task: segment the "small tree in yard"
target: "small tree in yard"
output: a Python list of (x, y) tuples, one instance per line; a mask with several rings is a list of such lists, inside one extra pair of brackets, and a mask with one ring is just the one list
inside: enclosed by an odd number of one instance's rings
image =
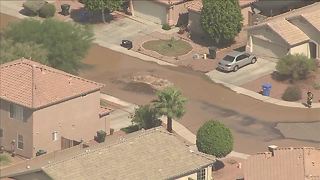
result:
[[(48, 54), (48, 65), (52, 67), (71, 73), (76, 74), (78, 70), (82, 64), (82, 60), (85, 56), (89, 49), (93, 39), (93, 34), (92, 30), (85, 26), (60, 21), (52, 19), (45, 19), (44, 21), (40, 21), (29, 19), (25, 19), (7, 27), (4, 31), (3, 38), (11, 40), (15, 43), (33, 43), (38, 45), (47, 50)], [(33, 57), (31, 58), (35, 59), (38, 57)]]
[(85, 7), (86, 8), (90, 11), (94, 12), (97, 11), (101, 11), (102, 19), (105, 24), (106, 22), (105, 11), (111, 12), (117, 10), (121, 8), (124, 1), (125, 0), (83, 0), (82, 2), (84, 3)]
[(292, 55), (290, 54), (285, 56), (279, 60), (276, 66), (276, 69), (280, 75), (287, 76), (294, 80), (296, 80), (305, 79), (310, 72), (316, 69), (316, 65), (315, 60), (309, 58), (302, 54), (296, 54)]
[(196, 138), (196, 144), (199, 151), (208, 154), (213, 155), (220, 158), (220, 157), (224, 157), (232, 151), (233, 147), (233, 137), (231, 131), (221, 123), (217, 121), (212, 121), (212, 120), (207, 122), (198, 130)]
[(160, 122), (159, 117), (156, 111), (152, 106), (148, 105), (143, 105), (145, 106), (141, 106), (135, 110), (135, 113), (132, 118), (132, 122), (133, 124), (137, 124), (139, 127), (139, 129), (144, 128), (144, 129), (148, 129), (162, 125), (161, 124), (161, 120)]
[(172, 133), (172, 119), (175, 119), (180, 118), (184, 115), (185, 111), (186, 98), (183, 97), (181, 91), (173, 87), (168, 87), (157, 93), (157, 99), (153, 101), (155, 107), (159, 115), (163, 115), (167, 116), (167, 130)]
[(15, 43), (11, 40), (9, 40), (1, 38), (0, 41), (0, 64), (4, 63), (21, 58), (21, 57), (30, 58), (43, 64), (48, 64), (48, 51), (40, 45), (36, 44), (32, 42), (19, 43)]
[(210, 37), (210, 38), (214, 40), (216, 44), (224, 44), (232, 42), (239, 32), (241, 31), (243, 18), (241, 12), (240, 6), (238, 0), (203, 0), (203, 7), (201, 13), (201, 24), (203, 29)]

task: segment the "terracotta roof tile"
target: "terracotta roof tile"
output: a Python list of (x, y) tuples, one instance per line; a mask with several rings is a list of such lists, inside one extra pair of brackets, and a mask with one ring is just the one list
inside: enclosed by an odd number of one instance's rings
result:
[(244, 163), (244, 179), (249, 180), (268, 180), (272, 179), (283, 180), (320, 180), (320, 149), (303, 147), (305, 148), (278, 148), (274, 150), (274, 155), (270, 152), (263, 153), (259, 153), (256, 155), (250, 156)]
[(112, 109), (111, 108), (103, 107), (101, 105), (99, 113), (100, 119), (102, 117), (110, 114), (111, 111), (112, 113)]
[(293, 45), (309, 40), (309, 37), (302, 31), (297, 27), (286, 20), (276, 20), (278, 21), (274, 21), (267, 23), (267, 25), (284, 39), (289, 45)]
[(38, 108), (81, 95), (98, 90), (104, 86), (98, 83), (81, 78), (64, 72), (41, 64), (33, 61), (22, 58), (22, 59), (3, 64), (0, 67), (0, 98), (30, 108)]

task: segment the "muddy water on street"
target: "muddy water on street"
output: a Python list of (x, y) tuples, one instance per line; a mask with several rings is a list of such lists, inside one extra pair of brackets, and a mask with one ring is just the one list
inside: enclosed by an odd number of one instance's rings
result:
[(160, 66), (154, 63), (147, 62), (95, 45), (90, 51), (85, 61), (88, 66), (82, 71), (81, 75), (87, 78), (106, 84), (104, 92), (134, 103), (141, 104), (149, 103), (154, 97), (154, 91), (148, 86), (129, 83), (128, 79), (134, 75), (151, 74), (170, 81), (183, 91), (183, 93), (188, 99), (187, 112), (181, 121), (189, 129), (195, 134), (200, 125), (209, 119), (214, 119), (222, 121), (231, 128), (235, 136), (235, 148), (237, 151), (251, 153), (265, 150), (266, 146), (270, 144), (274, 144), (286, 146), (316, 146), (320, 143), (283, 139), (282, 135), (278, 130), (274, 128), (277, 122), (290, 122), (311, 121), (320, 120), (320, 114), (319, 110), (287, 108), (260, 102), (254, 99), (239, 95), (219, 85), (215, 84), (210, 81), (203, 75), (186, 69)]
[[(89, 79), (106, 84), (103, 92), (137, 104), (144, 104), (148, 103), (155, 97), (154, 92), (150, 87), (143, 84), (135, 84), (128, 81), (129, 78), (135, 75), (152, 74), (168, 80), (172, 82), (183, 91), (183, 93), (188, 99), (187, 112), (180, 122), (193, 132), (196, 133), (197, 129), (206, 121), (210, 119), (220, 120), (232, 129), (235, 139), (235, 150), (247, 153), (253, 153), (266, 150), (266, 145), (275, 144), (281, 146), (319, 146), (319, 142), (314, 142), (302, 141), (291, 139), (285, 139), (279, 131), (275, 127), (277, 122), (297, 122), (320, 121), (320, 114), (319, 110), (289, 108), (277, 106), (260, 102), (242, 95), (238, 95), (220, 85), (214, 84), (202, 75), (186, 69), (160, 66), (156, 64), (142, 61), (114, 51), (95, 45), (94, 44), (85, 60), (86, 66), (79, 75)], [(0, 25), (3, 27), (16, 18), (0, 15), (1, 20)]]

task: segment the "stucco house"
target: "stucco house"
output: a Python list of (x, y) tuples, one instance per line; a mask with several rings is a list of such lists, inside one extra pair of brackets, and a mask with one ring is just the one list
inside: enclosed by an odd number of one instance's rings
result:
[(269, 146), (269, 152), (262, 152), (251, 156), (243, 163), (244, 177), (245, 180), (269, 180), (273, 179), (280, 180), (320, 180), (320, 149), (312, 147), (305, 147), (297, 148), (289, 147), (281, 148), (274, 146)]
[(27, 59), (22, 58), (11, 62), (0, 65), (0, 146), (2, 146), (7, 150), (28, 158), (35, 156), (37, 151), (42, 150), (49, 152), (67, 148), (92, 139), (98, 130), (103, 130), (109, 133), (109, 122), (106, 121), (105, 116), (110, 113), (110, 109), (100, 108), (100, 90), (104, 85), (81, 78)]
[(266, 19), (265, 21), (258, 25), (253, 26), (248, 29), (248, 38), (247, 51), (262, 57), (267, 58), (277, 59), (290, 53), (291, 54), (300, 53), (305, 55), (310, 58), (319, 59), (320, 57), (320, 3), (318, 2), (283, 14)]
[(48, 163), (48, 159), (44, 156), (49, 156), (49, 154), (37, 158), (42, 158), (44, 163), (40, 165), (34, 161), (40, 161), (32, 158), (28, 163), (28, 168), (16, 168), (20, 170), (10, 174), (5, 168), (2, 177), (10, 177), (19, 180), (49, 180), (53, 179), (59, 180), (82, 179), (110, 179), (133, 180), (148, 179), (152, 180), (169, 179), (188, 180), (192, 179), (197, 180), (212, 180), (212, 166), (215, 161), (215, 157), (198, 152), (188, 144), (184, 142), (185, 140), (175, 134), (170, 133), (160, 126), (156, 128), (132, 133), (117, 139), (107, 138), (106, 142), (94, 147), (89, 147), (75, 153), (61, 158), (57, 157), (58, 161), (53, 160)]
[[(194, 0), (187, 3), (187, 4), (189, 15), (189, 19), (188, 17), (189, 22), (189, 24), (188, 22), (190, 29), (192, 37), (193, 36), (203, 37), (205, 33), (204, 32), (201, 26), (200, 18), (201, 12), (202, 6), (203, 8), (202, 0)], [(249, 17), (251, 9), (250, 6), (251, 3), (255, 2), (255, 0), (239, 0), (239, 4), (241, 9), (241, 13), (243, 17), (243, 25), (246, 26), (249, 24), (250, 17)]]
[(133, 16), (134, 16), (159, 24), (164, 24), (175, 25), (180, 21), (185, 18), (187, 18), (187, 15), (188, 11), (185, 2), (190, 0), (130, 0), (129, 5), (130, 3), (130, 10)]

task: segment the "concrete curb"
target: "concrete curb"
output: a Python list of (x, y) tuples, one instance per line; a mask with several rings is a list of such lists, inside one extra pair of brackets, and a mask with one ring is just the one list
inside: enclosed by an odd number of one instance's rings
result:
[[(236, 93), (248, 96), (264, 102), (266, 102), (277, 105), (282, 106), (300, 108), (307, 108), (304, 104), (295, 102), (289, 102), (262, 95), (253, 91), (243, 88), (238, 86), (223, 82), (219, 80), (211, 78), (208, 74), (208, 73), (205, 74), (214, 82), (218, 84), (221, 84), (226, 87), (236, 92)], [(315, 109), (316, 108), (320, 108), (320, 103), (313, 103), (311, 108)]]

